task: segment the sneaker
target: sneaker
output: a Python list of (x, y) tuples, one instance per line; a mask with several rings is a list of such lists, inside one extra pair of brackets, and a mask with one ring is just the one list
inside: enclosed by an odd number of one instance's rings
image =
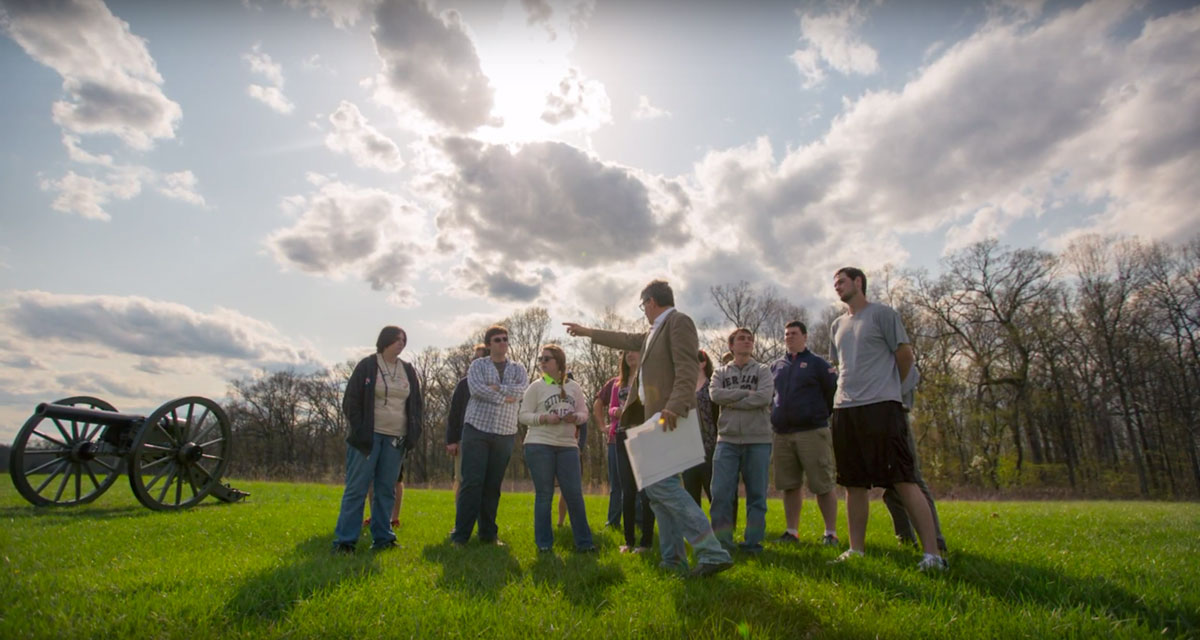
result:
[(760, 544), (743, 542), (738, 544), (737, 548), (739, 552), (750, 554), (757, 554), (763, 552), (763, 546)]
[(623, 554), (634, 553), (634, 548), (627, 545), (621, 545), (619, 548), (619, 553)]
[(821, 541), (821, 545), (829, 547), (836, 547), (840, 546), (840, 542), (836, 535), (831, 534), (827, 534), (822, 537)]
[(781, 536), (776, 539), (776, 543), (786, 543), (790, 544), (799, 542), (798, 537), (790, 533), (785, 531)]
[(355, 553), (355, 549), (354, 545), (340, 543), (333, 545), (331, 552), (334, 555), (352, 555)]
[(492, 545), (498, 547), (506, 547), (507, 545), (505, 542), (497, 538), (491, 538), (493, 539), (480, 540), (481, 543), (487, 545)]
[(927, 555), (918, 563), (917, 568), (918, 572), (943, 572), (949, 569), (948, 563), (943, 557), (939, 556)]
[(648, 552), (651, 550), (650, 547), (644, 546), (636, 546), (630, 553), (636, 554), (640, 554)]
[(582, 547), (575, 548), (577, 553), (585, 554), (589, 554), (598, 553), (598, 548), (593, 545), (592, 546)]
[(864, 552), (852, 549), (848, 549), (835, 559), (828, 562), (828, 564), (837, 564), (857, 559), (865, 556)]
[(467, 545), (466, 541), (462, 541), (458, 540), (452, 535), (446, 539), (449, 544), (456, 548), (463, 548)]
[(724, 571), (732, 567), (734, 563), (731, 561), (726, 561), (715, 563), (700, 563), (689, 573), (689, 578), (702, 578), (711, 576)]
[(538, 553), (542, 553), (544, 554), (548, 553), (552, 553), (553, 550), (552, 547), (538, 547)]
[(391, 540), (384, 543), (379, 544), (375, 544), (371, 547), (373, 551), (384, 551), (396, 549), (401, 548), (395, 540)]

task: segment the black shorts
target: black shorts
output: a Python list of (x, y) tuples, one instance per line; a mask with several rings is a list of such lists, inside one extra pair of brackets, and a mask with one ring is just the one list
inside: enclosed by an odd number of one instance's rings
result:
[(917, 482), (915, 457), (909, 445), (907, 421), (900, 402), (887, 401), (867, 405), (834, 409), (831, 421), (831, 432), (837, 472), (837, 483), (842, 486), (868, 488), (878, 486), (890, 486), (900, 482)]

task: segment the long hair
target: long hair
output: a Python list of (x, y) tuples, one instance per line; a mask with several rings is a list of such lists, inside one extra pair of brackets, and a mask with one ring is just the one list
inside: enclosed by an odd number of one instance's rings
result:
[(704, 350), (699, 350), (699, 361), (705, 373), (706, 378), (711, 378), (714, 372), (714, 368), (712, 360)]
[(550, 352), (557, 364), (559, 372), (560, 396), (561, 400), (567, 400), (568, 396), (565, 391), (565, 383), (567, 379), (566, 357), (565, 352), (558, 344), (548, 344), (542, 346), (542, 352)]
[(629, 352), (624, 350), (620, 351), (619, 372), (618, 387), (624, 387), (633, 375), (633, 369), (627, 361), (627, 356)]
[(407, 340), (406, 332), (398, 326), (385, 326), (380, 332), (376, 343), (377, 353), (381, 353), (389, 346), (394, 343), (402, 336)]

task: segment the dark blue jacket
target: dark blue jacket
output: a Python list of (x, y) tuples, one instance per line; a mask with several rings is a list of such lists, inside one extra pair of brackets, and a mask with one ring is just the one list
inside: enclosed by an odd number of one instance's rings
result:
[(833, 396), (836, 389), (837, 376), (832, 367), (828, 362), (806, 349), (794, 356), (786, 355), (775, 362), (772, 367), (775, 389), (771, 413), (772, 429), (778, 433), (789, 433), (816, 429), (826, 426), (833, 407)]

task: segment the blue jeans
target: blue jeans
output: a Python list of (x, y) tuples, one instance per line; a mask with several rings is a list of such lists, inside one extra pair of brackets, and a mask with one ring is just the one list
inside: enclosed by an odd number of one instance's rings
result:
[(581, 468), (578, 448), (540, 444), (526, 444), (524, 448), (526, 463), (535, 487), (534, 519), (535, 543), (539, 549), (548, 549), (553, 546), (554, 538), (551, 515), (556, 478), (566, 502), (576, 548), (581, 550), (594, 548), (591, 531), (587, 520), (581, 485)]
[(702, 510), (695, 503), (682, 485), (681, 477), (677, 474), (647, 487), (644, 490), (658, 522), (661, 557), (664, 562), (686, 567), (688, 563), (685, 540), (692, 546), (698, 564), (712, 564), (729, 562), (732, 558), (716, 539), (712, 529)]
[(397, 539), (386, 516), (391, 513), (395, 499), (395, 485), (403, 458), (403, 445), (398, 438), (374, 433), (370, 454), (365, 456), (353, 446), (347, 446), (347, 454), (345, 484), (340, 510), (335, 529), (334, 545), (355, 545), (361, 532), (366, 497), (369, 486), (373, 484), (372, 513), (384, 515), (371, 518), (370, 529), (374, 546), (386, 544)]
[(622, 507), (622, 488), (618, 466), (618, 444), (614, 442), (607, 445), (607, 466), (609, 489), (609, 498), (607, 515), (605, 526), (620, 527)]
[(514, 444), (515, 435), (499, 435), (481, 431), (468, 424), (464, 424), (460, 455), (462, 459), (462, 478), (456, 501), (456, 514), (455, 527), (450, 538), (455, 542), (464, 544), (468, 541), (477, 521), (479, 539), (486, 542), (494, 541), (498, 534), (496, 519), (502, 483)]
[(719, 440), (716, 446), (713, 461), (712, 492), (713, 496), (710, 510), (714, 532), (723, 545), (731, 547), (733, 543), (734, 504), (738, 493), (738, 479), (740, 474), (746, 488), (746, 524), (743, 547), (758, 551), (765, 535), (765, 520), (767, 509), (768, 472), (772, 447), (771, 443), (755, 444), (735, 444)]

